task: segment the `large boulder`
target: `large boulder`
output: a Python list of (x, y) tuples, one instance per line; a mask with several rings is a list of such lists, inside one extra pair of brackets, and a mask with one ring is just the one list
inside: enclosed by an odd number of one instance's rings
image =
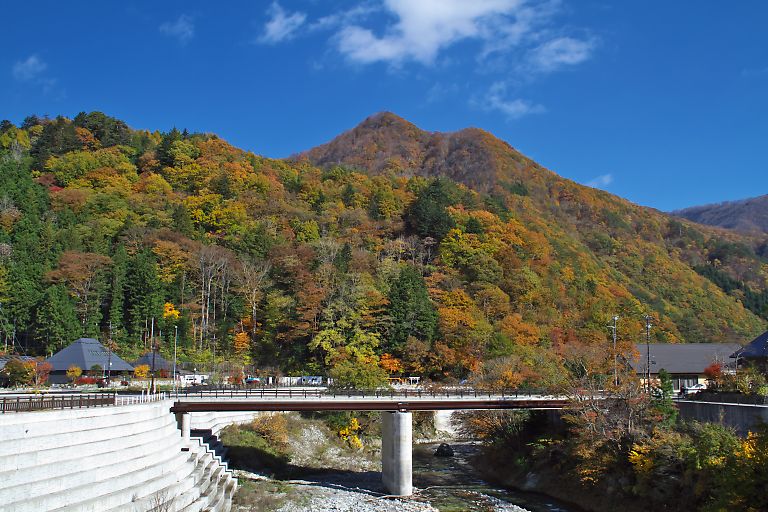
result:
[(441, 443), (435, 451), (434, 455), (438, 457), (450, 457), (454, 456), (454, 451), (452, 447), (446, 443)]

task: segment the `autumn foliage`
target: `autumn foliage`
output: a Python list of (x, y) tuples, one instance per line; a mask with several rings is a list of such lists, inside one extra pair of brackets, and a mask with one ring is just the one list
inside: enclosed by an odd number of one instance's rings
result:
[(7, 121), (0, 124), (0, 298), (4, 312), (13, 311), (16, 333), (38, 354), (53, 352), (81, 335), (112, 339), (119, 354), (145, 353), (155, 341), (169, 348), (177, 340), (180, 356), (205, 363), (224, 358), (286, 372), (335, 375), (347, 385), (380, 385), (393, 372), (444, 380), (483, 379), (496, 386), (554, 386), (580, 367), (583, 353), (607, 348), (609, 318), (620, 315), (619, 346), (624, 355), (643, 332), (643, 315), (652, 314), (654, 342), (717, 341), (752, 336), (763, 328), (762, 312), (742, 298), (765, 291), (768, 268), (759, 240), (694, 225), (558, 177), (484, 131), (473, 129), (450, 134), (431, 134), (389, 114), (376, 115), (332, 144), (293, 159), (271, 159), (238, 149), (214, 135), (175, 129), (164, 132), (133, 130), (120, 120), (96, 112), (49, 119), (31, 116), (18, 127)]

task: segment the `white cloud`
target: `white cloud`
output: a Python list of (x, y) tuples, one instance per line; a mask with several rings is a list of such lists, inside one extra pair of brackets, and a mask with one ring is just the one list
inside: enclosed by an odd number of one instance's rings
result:
[(47, 70), (47, 64), (36, 55), (31, 55), (25, 60), (16, 62), (12, 68), (12, 74), (15, 79), (19, 81), (26, 82), (33, 81), (41, 77), (41, 75)]
[(542, 113), (546, 111), (544, 106), (520, 98), (512, 99), (506, 98), (507, 94), (507, 87), (505, 83), (501, 82), (497, 82), (491, 85), (483, 100), (475, 101), (482, 109), (489, 110), (499, 111), (511, 120), (518, 119), (527, 115)]
[(182, 13), (176, 21), (172, 22), (166, 22), (159, 26), (159, 30), (166, 35), (176, 38), (182, 45), (185, 44), (194, 37), (195, 29), (194, 23), (192, 17)]
[(258, 41), (267, 44), (274, 44), (294, 38), (297, 31), (306, 21), (306, 14), (298, 11), (290, 14), (281, 7), (277, 2), (273, 2), (267, 12), (271, 18), (264, 26), (263, 34), (259, 37)]
[[(519, 97), (525, 86), (557, 70), (584, 62), (593, 56), (597, 41), (595, 37), (573, 36), (571, 30), (556, 25), (556, 19), (563, 11), (560, 0), (366, 0), (355, 6), (311, 19), (302, 11), (287, 11), (275, 0), (267, 10), (268, 20), (264, 25), (258, 42), (272, 44), (321, 32), (330, 33), (329, 44), (349, 63), (363, 65), (382, 63), (389, 65), (391, 70), (405, 69), (406, 64), (411, 63), (443, 70), (456, 66), (461, 56), (474, 55), (476, 60), (475, 77), (491, 85), (484, 97), (472, 97), (469, 102), (479, 108), (501, 112), (509, 119), (545, 112), (545, 106)], [(445, 86), (437, 83), (427, 94), (427, 102), (443, 101), (456, 93)]]
[(576, 39), (569, 37), (560, 37), (548, 41), (535, 48), (530, 55), (530, 60), (535, 69), (544, 72), (550, 72), (564, 66), (575, 65), (585, 61), (590, 58), (594, 45), (593, 41), (588, 41)]
[(600, 175), (587, 182), (585, 185), (589, 187), (596, 188), (605, 188), (613, 182), (613, 177), (611, 173), (607, 174)]
[(441, 50), (458, 42), (469, 39), (492, 41), (499, 32), (500, 17), (514, 16), (524, 3), (524, 0), (384, 0), (384, 8), (398, 19), (394, 24), (386, 28), (383, 35), (377, 36), (372, 30), (356, 25), (343, 26), (336, 38), (338, 50), (351, 61), (364, 64), (382, 61), (397, 64), (410, 60), (431, 65)]
[(310, 25), (310, 30), (315, 31), (334, 29), (340, 26), (345, 26), (350, 24), (359, 22), (371, 14), (381, 11), (381, 5), (371, 2), (367, 2), (346, 10), (321, 17)]
[(66, 91), (60, 86), (57, 78), (49, 76), (46, 72), (48, 69), (48, 64), (41, 59), (37, 55), (33, 54), (26, 59), (15, 62), (11, 70), (12, 75), (14, 79), (25, 84), (25, 87), (30, 88), (35, 87), (42, 91), (45, 96), (51, 96), (55, 99), (63, 99), (66, 95)]

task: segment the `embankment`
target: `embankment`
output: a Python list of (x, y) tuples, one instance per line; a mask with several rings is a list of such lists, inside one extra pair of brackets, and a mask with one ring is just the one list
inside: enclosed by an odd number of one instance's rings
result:
[[(149, 510), (180, 511), (229, 511), (237, 482), (221, 459), (195, 438), (187, 447), (183, 443), (174, 416), (169, 411), (173, 401), (163, 401), (125, 406), (19, 413), (0, 415), (0, 432), (3, 442), (0, 446), (0, 510), (18, 512), (52, 510), (107, 511), (141, 512)], [(228, 419), (192, 417), (199, 428), (218, 429)]]

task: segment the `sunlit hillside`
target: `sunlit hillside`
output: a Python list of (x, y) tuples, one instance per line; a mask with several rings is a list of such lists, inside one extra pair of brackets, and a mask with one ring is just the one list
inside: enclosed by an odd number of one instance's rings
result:
[(171, 347), (175, 331), (187, 357), (206, 358), (216, 349), (219, 356), (275, 369), (342, 375), (352, 379), (380, 379), (386, 372), (462, 378), (488, 360), (506, 356), (512, 381), (534, 384), (556, 379), (561, 369), (583, 346), (608, 346), (608, 319), (618, 314), (620, 343), (639, 342), (647, 313), (654, 317), (653, 340), (673, 342), (746, 341), (765, 328), (767, 262), (766, 240), (696, 225), (556, 176), (483, 130), (469, 129), (450, 134), (428, 133), (389, 113), (373, 116), (329, 144), (289, 160), (270, 159), (237, 149), (211, 134), (137, 131), (99, 112), (69, 118), (29, 118), (19, 127), (5, 121), (0, 128), (0, 200), (0, 329), (18, 351), (41, 354), (55, 350), (82, 334), (115, 340), (119, 352), (134, 354), (146, 349), (152, 329)]

